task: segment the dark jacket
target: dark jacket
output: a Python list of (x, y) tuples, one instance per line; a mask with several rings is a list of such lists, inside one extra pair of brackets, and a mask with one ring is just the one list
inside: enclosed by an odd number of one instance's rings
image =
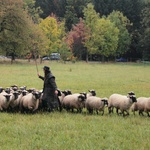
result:
[(49, 73), (44, 77), (40, 76), (38, 77), (43, 80), (44, 80), (43, 89), (43, 93), (42, 100), (54, 102), (56, 99), (57, 101), (57, 98), (54, 92), (55, 92), (56, 89), (57, 91), (57, 86), (55, 80), (55, 78), (51, 72)]

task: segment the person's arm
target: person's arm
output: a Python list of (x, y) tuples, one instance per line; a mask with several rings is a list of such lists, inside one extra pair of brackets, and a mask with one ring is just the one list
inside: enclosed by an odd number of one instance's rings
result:
[(44, 77), (42, 76), (38, 73), (38, 77), (43, 80), (44, 80)]

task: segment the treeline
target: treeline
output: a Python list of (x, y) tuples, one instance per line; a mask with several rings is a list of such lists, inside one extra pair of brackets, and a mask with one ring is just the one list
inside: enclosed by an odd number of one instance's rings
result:
[(100, 60), (105, 59), (113, 59), (117, 57), (125, 57), (129, 59), (135, 60), (137, 59), (150, 60), (150, 0), (75, 0), (21, 0), (0, 0), (0, 54), (24, 57), (28, 53), (35, 57), (40, 56), (49, 55), (53, 52), (57, 52), (61, 54), (61, 58), (64, 60), (68, 59), (73, 60), (79, 59), (88, 61), (90, 57), (88, 56), (99, 56), (96, 58)]

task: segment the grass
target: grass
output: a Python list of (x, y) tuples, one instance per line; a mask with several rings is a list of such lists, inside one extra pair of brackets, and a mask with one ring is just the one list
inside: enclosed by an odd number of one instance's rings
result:
[[(110, 116), (106, 109), (104, 116), (94, 114), (90, 115), (86, 114), (85, 109), (82, 114), (68, 113), (64, 110), (63, 112), (45, 113), (40, 113), (33, 115), (14, 114), (4, 113), (0, 113), (0, 149), (22, 150), (56, 150), (60, 149), (65, 150), (71, 149), (72, 150), (98, 150), (96, 149), (105, 150), (131, 150), (135, 149), (140, 150), (150, 150), (150, 118), (146, 117), (146, 114), (143, 118), (137, 114), (134, 116), (130, 111), (130, 116), (124, 118), (121, 116), (117, 116), (115, 113)], [(88, 92), (89, 89), (95, 89), (98, 97), (108, 97), (113, 93), (127, 94), (130, 91), (134, 91), (137, 97), (144, 96), (149, 97), (150, 81), (150, 65), (146, 64), (130, 63), (86, 63), (82, 62), (72, 63), (68, 62), (65, 64), (58, 62), (45, 62), (42, 64), (38, 64), (38, 69), (41, 75), (43, 75), (42, 68), (45, 65), (49, 65), (56, 78), (57, 84), (60, 90), (69, 89), (74, 93), (77, 92)], [(22, 86), (26, 85), (29, 88), (34, 87), (38, 89), (42, 89), (43, 84), (42, 80), (38, 79), (34, 62), (29, 63), (22, 61), (18, 61), (11, 65), (8, 62), (0, 63), (1, 76), (0, 81), (0, 86), (5, 87), (15, 84)]]

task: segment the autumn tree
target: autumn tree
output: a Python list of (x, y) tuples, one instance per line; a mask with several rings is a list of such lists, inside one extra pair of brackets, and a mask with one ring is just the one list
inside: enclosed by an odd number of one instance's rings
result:
[(57, 18), (56, 19), (55, 15), (51, 15), (53, 16), (50, 16), (43, 20), (39, 25), (42, 30), (48, 39), (49, 41), (48, 51), (48, 55), (53, 52), (60, 52), (61, 46), (62, 48), (62, 43), (60, 42), (62, 42), (65, 35), (65, 31), (63, 30), (65, 30), (64, 26), (64, 22), (62, 21), (63, 22), (59, 22)]
[(74, 56), (81, 60), (82, 59), (84, 58), (85, 60), (86, 54), (86, 49), (84, 45), (86, 40), (88, 39), (88, 33), (89, 35), (88, 30), (89, 32), (88, 27), (87, 29), (82, 18), (80, 18), (80, 22), (78, 24), (74, 25), (72, 29), (68, 34), (68, 43), (70, 43), (70, 47), (72, 52)]

